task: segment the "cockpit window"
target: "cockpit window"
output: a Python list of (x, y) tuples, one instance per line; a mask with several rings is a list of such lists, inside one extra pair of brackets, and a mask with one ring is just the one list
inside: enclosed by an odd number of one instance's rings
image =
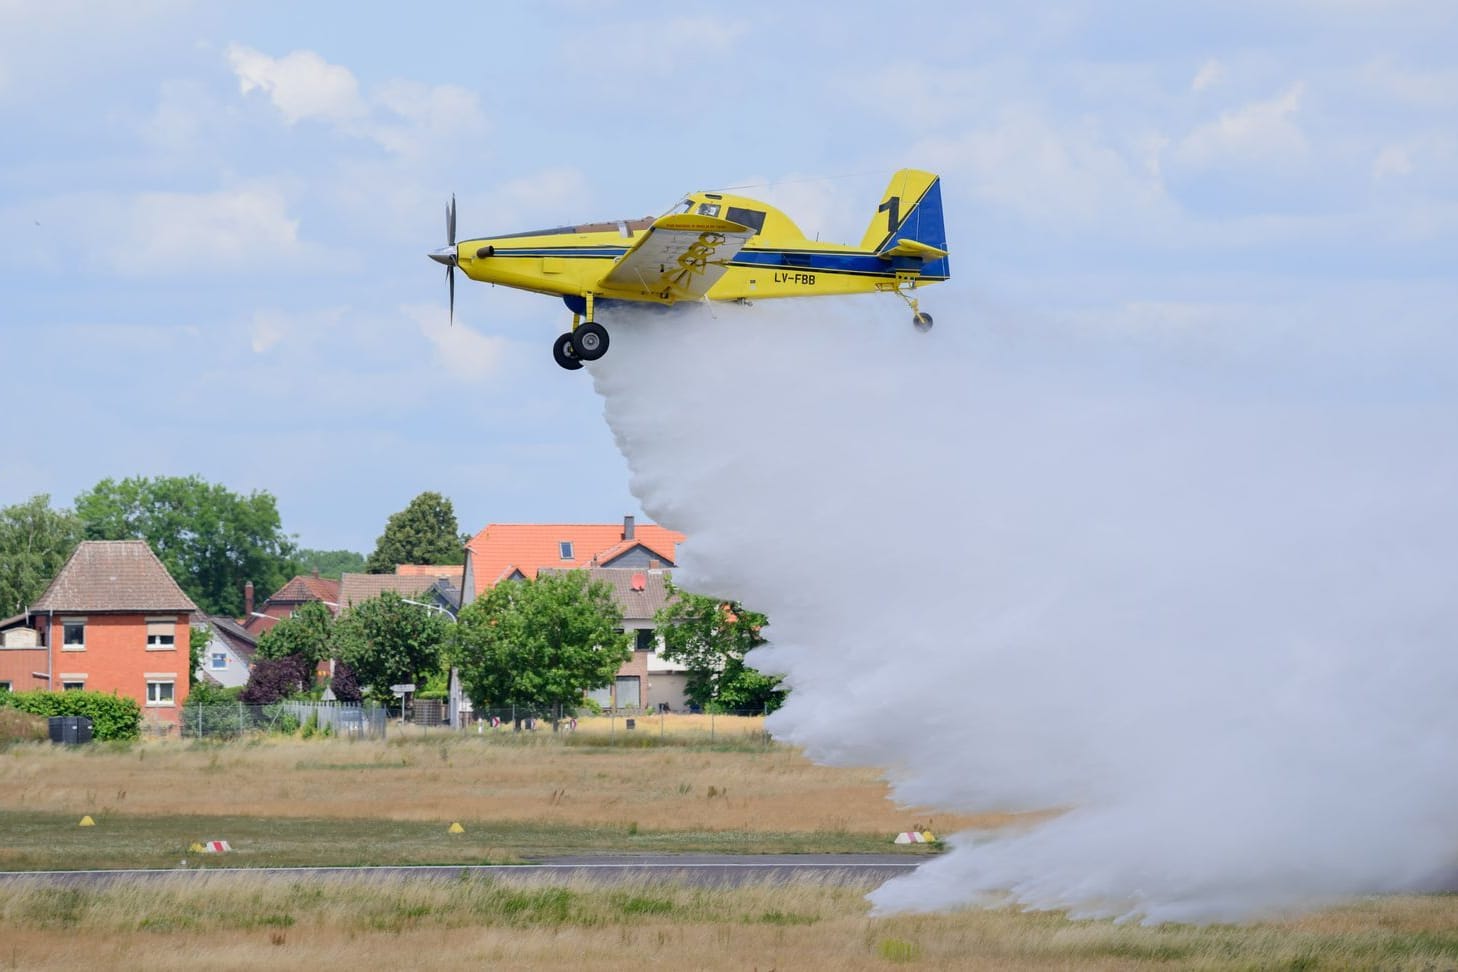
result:
[(721, 208), (720, 204), (710, 203), (707, 202), (699, 205), (697, 212), (699, 215), (703, 215), (711, 217), (718, 217)]
[(766, 213), (762, 211), (730, 206), (727, 213), (727, 218), (731, 221), (751, 228), (756, 235), (762, 232)]
[(685, 198), (669, 210), (671, 215), (687, 214), (691, 212), (694, 202), (691, 198)]

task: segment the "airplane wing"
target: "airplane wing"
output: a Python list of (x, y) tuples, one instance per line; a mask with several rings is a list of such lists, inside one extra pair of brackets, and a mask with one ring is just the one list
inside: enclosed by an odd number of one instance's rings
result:
[(754, 230), (741, 224), (713, 217), (689, 214), (676, 214), (659, 218), (603, 278), (603, 286), (616, 290), (638, 290), (642, 295), (666, 299), (699, 299), (723, 276), (727, 264), (754, 234)]

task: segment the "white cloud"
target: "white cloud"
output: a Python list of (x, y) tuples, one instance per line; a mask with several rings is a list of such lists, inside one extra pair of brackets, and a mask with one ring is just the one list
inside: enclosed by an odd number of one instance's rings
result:
[(1224, 71), (1222, 63), (1218, 59), (1212, 58), (1204, 63), (1191, 81), (1191, 90), (1195, 92), (1202, 92), (1216, 85), (1223, 79)]
[(490, 377), (497, 372), (513, 344), (506, 338), (480, 334), (458, 320), (451, 324), (446, 308), (439, 305), (409, 305), (401, 307), (401, 311), (415, 322), (420, 332), (433, 346), (437, 364), (452, 376), (464, 382), (474, 382)]
[(235, 43), (229, 47), (226, 54), (244, 96), (256, 90), (264, 93), (289, 124), (310, 120), (330, 125), (342, 133), (374, 141), (397, 156), (418, 156), (443, 143), (481, 135), (489, 128), (475, 93), (455, 85), (432, 85), (397, 79), (380, 85), (367, 95), (362, 93), (357, 78), (348, 68), (329, 62), (313, 51), (299, 50), (278, 58)]
[(313, 51), (294, 51), (281, 58), (275, 58), (251, 48), (235, 44), (228, 47), (226, 56), (239, 80), (240, 91), (246, 95), (256, 89), (265, 93), (290, 124), (306, 119), (317, 119), (339, 123), (358, 118), (366, 112), (355, 77), (347, 68), (329, 63)]
[(1177, 144), (1174, 155), (1183, 163), (1197, 168), (1256, 163), (1288, 163), (1305, 156), (1308, 149), (1307, 137), (1295, 120), (1304, 94), (1304, 83), (1297, 83), (1276, 98), (1253, 103), (1222, 113), (1217, 120), (1196, 128)]
[(226, 271), (300, 255), (304, 251), (298, 237), (299, 221), (290, 217), (283, 196), (273, 189), (256, 187), (197, 194), (147, 191), (134, 197), (114, 215), (116, 237), (108, 240), (100, 254), (122, 273), (140, 275), (168, 273), (200, 268)]

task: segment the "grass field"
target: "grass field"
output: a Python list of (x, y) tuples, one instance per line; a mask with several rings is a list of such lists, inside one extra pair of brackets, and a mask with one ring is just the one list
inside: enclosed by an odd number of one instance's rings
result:
[[(224, 838), (238, 852), (208, 861), (215, 866), (256, 865), (510, 862), (578, 851), (855, 852), (892, 850), (892, 835), (915, 825), (966, 827), (1004, 824), (1008, 818), (939, 817), (893, 806), (875, 772), (817, 767), (793, 750), (744, 734), (711, 744), (638, 743), (628, 746), (597, 746), (598, 736), (559, 737), (522, 734), (479, 737), (437, 734), (387, 742), (266, 738), (222, 744), (168, 740), (121, 746), (56, 747), (46, 743), (17, 744), (0, 751), (0, 869), (175, 866), (192, 841)], [(449, 835), (445, 828), (459, 820), (466, 834)], [(96, 827), (77, 827), (83, 814), (94, 818)]]
[(835, 887), (812, 881), (743, 888), (699, 888), (670, 883), (536, 885), (475, 880), (389, 883), (350, 881), (302, 885), (268, 877), (219, 882), (218, 876), (194, 875), (164, 882), (94, 888), (20, 888), (0, 883), (0, 968), (38, 969), (109, 968), (163, 970), (284, 968), (356, 969), (361, 962), (523, 970), (587, 967), (595, 969), (988, 969), (1348, 969), (1436, 970), (1458, 967), (1458, 899), (1447, 897), (1373, 899), (1301, 919), (1250, 926), (1140, 928), (1104, 922), (1070, 922), (1057, 915), (975, 910), (928, 916), (869, 918), (863, 898), (867, 886)]
[[(268, 738), (222, 744), (168, 740), (68, 748), (29, 742), (0, 747), (0, 869), (145, 867), (265, 865), (399, 863), (509, 863), (553, 854), (591, 851), (846, 852), (891, 850), (890, 836), (917, 823), (948, 830), (1015, 824), (1013, 816), (953, 817), (893, 806), (876, 772), (818, 767), (787, 747), (767, 743), (751, 723), (736, 733), (604, 743), (596, 727), (578, 734), (417, 735), (382, 743)], [(158, 881), (79, 887), (0, 884), (0, 969), (308, 967), (327, 970), (395, 960), (523, 970), (560, 968), (851, 969), (1458, 969), (1458, 896), (1371, 898), (1302, 918), (1247, 926), (1141, 928), (1001, 910), (872, 919), (863, 897), (869, 886), (838, 887), (812, 881), (739, 888), (695, 888), (672, 882), (550, 885), (482, 880), (376, 882), (360, 879), (318, 882), (189, 871)], [(200, 858), (186, 848), (204, 839), (229, 839), (236, 853)], [(463, 822), (465, 834), (446, 833), (451, 821)], [(76, 826), (88, 814), (97, 826)]]

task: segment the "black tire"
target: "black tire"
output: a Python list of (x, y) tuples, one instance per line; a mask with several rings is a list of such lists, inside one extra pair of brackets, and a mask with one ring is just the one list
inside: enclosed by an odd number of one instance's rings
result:
[(583, 368), (583, 363), (575, 357), (573, 345), (573, 335), (569, 332), (559, 336), (553, 343), (553, 355), (557, 364), (565, 370), (577, 370)]
[(933, 319), (931, 315), (923, 312), (919, 312), (913, 315), (913, 326), (920, 332), (924, 333), (930, 331), (933, 326)]
[(607, 353), (609, 345), (608, 331), (601, 325), (595, 322), (588, 322), (578, 327), (571, 335), (572, 344), (575, 355), (580, 361), (595, 361)]

